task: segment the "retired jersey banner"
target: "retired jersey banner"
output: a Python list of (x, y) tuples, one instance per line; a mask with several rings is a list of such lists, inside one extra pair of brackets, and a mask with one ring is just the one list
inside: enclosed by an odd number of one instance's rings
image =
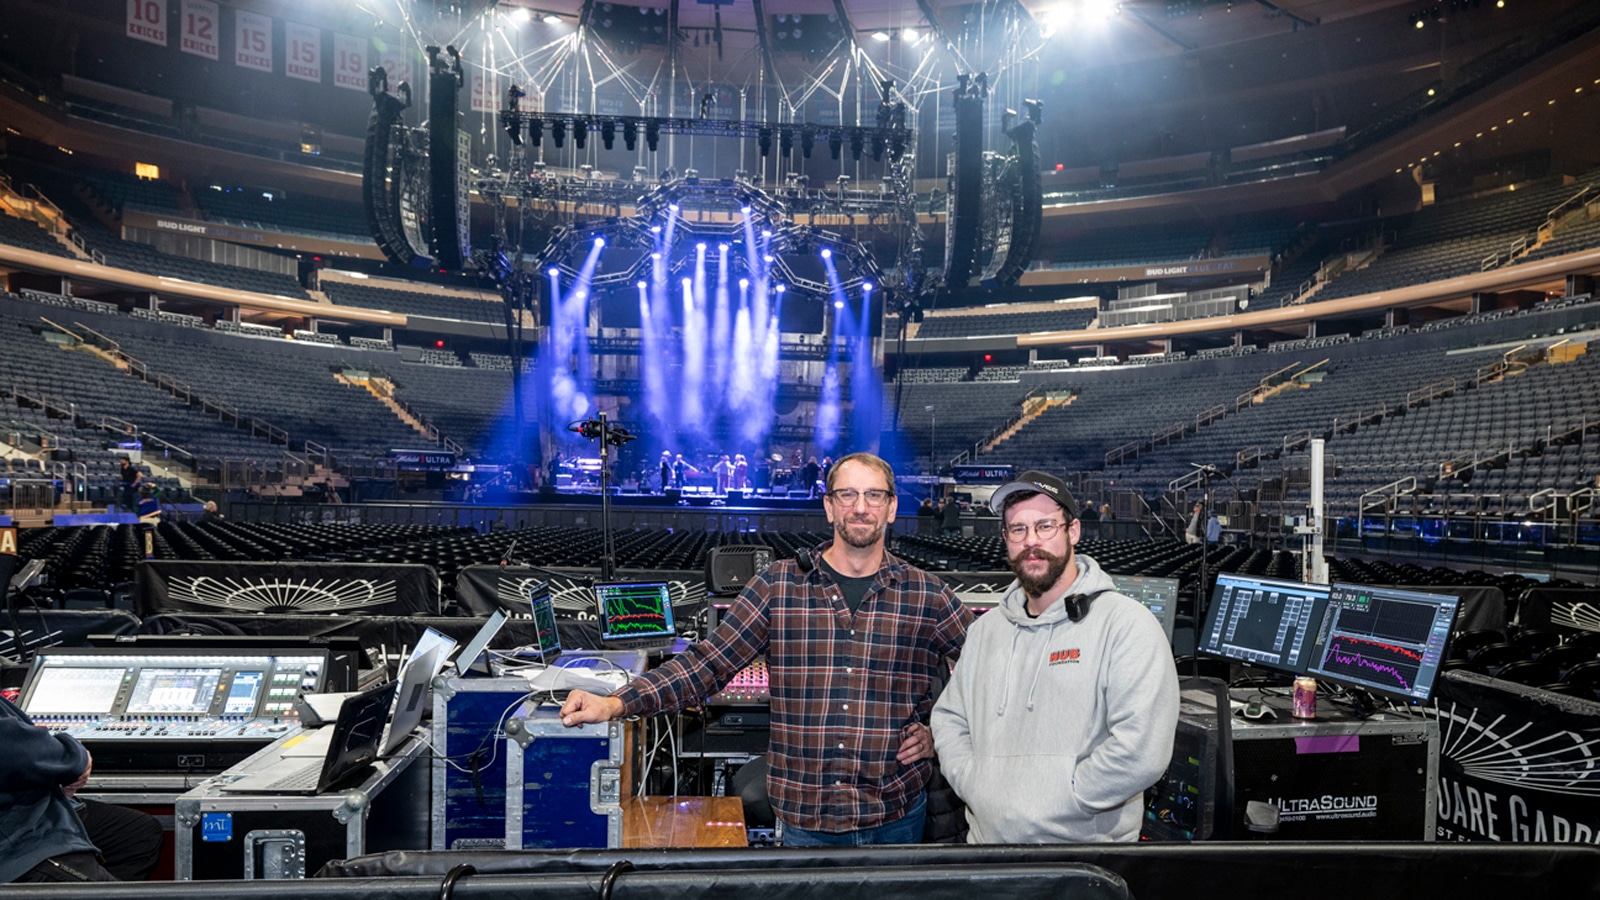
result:
[(237, 66), (267, 73), (273, 72), (272, 21), (270, 17), (235, 9), (235, 62)]
[(334, 85), (337, 87), (363, 91), (367, 90), (367, 51), (368, 47), (366, 39), (350, 35), (334, 33)]
[(377, 63), (386, 70), (390, 92), (394, 92), (401, 82), (410, 82), (413, 78), (413, 53), (408, 46), (403, 47), (385, 44), (379, 40), (379, 47), (375, 56)]
[(181, 31), (180, 49), (184, 52), (215, 60), (219, 60), (219, 36), (220, 30), (218, 5), (210, 0), (183, 0), (180, 25)]
[(285, 74), (293, 78), (320, 83), (322, 79), (321, 68), (321, 42), (320, 29), (310, 26), (285, 22)]
[(168, 25), (167, 4), (166, 0), (127, 0), (126, 37), (164, 46), (168, 43), (167, 33)]
[(1597, 844), (1600, 838), (1600, 702), (1558, 694), (1461, 670), (1446, 672), (1439, 681), (1430, 711), (1438, 720), (1440, 737), (1436, 836), (1438, 841)]
[(500, 99), (498, 88), (498, 80), (495, 73), (479, 68), (473, 71), (471, 77), (470, 110), (474, 112), (498, 112)]

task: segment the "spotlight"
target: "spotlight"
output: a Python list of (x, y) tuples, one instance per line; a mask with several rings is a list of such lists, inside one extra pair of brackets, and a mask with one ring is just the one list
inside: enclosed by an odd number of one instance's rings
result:
[(744, 216), (749, 216), (751, 212), (751, 207), (747, 205), (741, 207), (741, 214)]
[(856, 161), (860, 161), (864, 148), (864, 136), (862, 130), (858, 128), (852, 131), (850, 140), (852, 157)]
[(806, 128), (801, 131), (801, 139), (800, 144), (803, 157), (808, 159), (811, 157), (814, 146), (815, 138), (815, 131), (810, 128)]
[(646, 123), (645, 133), (647, 149), (653, 153), (657, 151), (660, 133), (660, 126), (658, 121), (651, 120)]
[(746, 278), (741, 278), (739, 281), (739, 285), (742, 291), (743, 290), (747, 289), (749, 285), (749, 280)]
[(659, 234), (661, 230), (661, 226), (657, 225), (653, 225), (650, 230), (653, 233)]
[(566, 121), (557, 119), (551, 122), (551, 132), (555, 147), (559, 149), (564, 146), (566, 131)]
[(561, 20), (560, 16), (554, 13), (547, 13), (544, 16), (542, 21), (547, 24), (552, 25), (560, 24), (562, 20)]
[(651, 256), (652, 260), (660, 260), (662, 255), (658, 252), (652, 252)]
[(698, 252), (703, 253), (706, 249), (707, 246), (705, 242), (698, 242), (696, 246)]
[(869, 293), (874, 289), (873, 283), (869, 282), (864, 282), (862, 288), (864, 292)]
[(830, 259), (832, 255), (831, 249), (825, 247), (821, 250), (820, 254), (822, 258), (826, 259)]
[(780, 129), (779, 136), (780, 152), (782, 156), (787, 157), (791, 155), (793, 150), (793, 132), (789, 129)]
[(587, 123), (584, 119), (580, 118), (574, 121), (573, 126), (573, 140), (576, 148), (581, 150), (585, 148), (588, 128)]
[(537, 147), (541, 145), (543, 130), (543, 124), (542, 120), (535, 118), (528, 121), (528, 139), (532, 146)]
[(871, 36), (874, 41), (883, 42), (887, 42), (891, 39), (891, 35), (887, 31), (879, 30), (874, 32), (873, 32)]
[(843, 300), (835, 300), (833, 305), (836, 310), (844, 310), (845, 305)]
[(638, 134), (638, 127), (636, 122), (630, 120), (624, 122), (623, 127), (624, 143), (627, 150), (632, 151), (636, 149)]
[(603, 236), (596, 236), (594, 243), (597, 248), (603, 248), (606, 242)]
[(775, 291), (780, 294), (784, 293), (786, 290), (786, 286), (781, 283), (775, 286)]
[(670, 203), (668, 208), (670, 212), (675, 213), (679, 212), (679, 206), (675, 203), (671, 204)]
[(881, 161), (886, 148), (886, 142), (882, 132), (874, 132), (871, 142), (871, 156), (874, 161)]
[(830, 134), (828, 140), (830, 156), (832, 160), (837, 161), (841, 159), (842, 145), (842, 137), (839, 133), (835, 132)]
[(772, 132), (770, 128), (766, 127), (760, 127), (758, 134), (758, 145), (760, 156), (765, 157), (770, 156)]
[(616, 125), (614, 121), (610, 120), (606, 120), (601, 127), (601, 133), (603, 145), (605, 149), (609, 150), (613, 149), (614, 142), (616, 134)]
[(635, 283), (638, 290), (644, 291), (647, 287), (647, 283), (642, 280)]
[(547, 270), (547, 274), (551, 277), (554, 278), (559, 276), (559, 269), (555, 267), (552, 267)]

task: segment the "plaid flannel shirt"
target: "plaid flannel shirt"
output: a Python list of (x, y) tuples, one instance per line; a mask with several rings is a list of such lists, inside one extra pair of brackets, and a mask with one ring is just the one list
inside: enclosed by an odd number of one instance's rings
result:
[(888, 553), (856, 614), (851, 614), (836, 583), (819, 566), (803, 572), (794, 560), (779, 561), (748, 584), (712, 635), (616, 693), (628, 715), (675, 711), (701, 703), (757, 657), (766, 656), (771, 695), (769, 800), (782, 823), (799, 828), (837, 833), (867, 829), (900, 819), (924, 790), (932, 769), (928, 759), (902, 766), (895, 757), (909, 725), (927, 721), (935, 683), (945, 675), (941, 659), (957, 657), (972, 617), (941, 581)]

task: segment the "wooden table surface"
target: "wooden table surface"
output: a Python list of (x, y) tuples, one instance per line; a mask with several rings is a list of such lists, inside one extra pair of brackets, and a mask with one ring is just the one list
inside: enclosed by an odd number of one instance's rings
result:
[(738, 797), (628, 797), (623, 802), (623, 847), (729, 847), (746, 846), (748, 842), (741, 801)]

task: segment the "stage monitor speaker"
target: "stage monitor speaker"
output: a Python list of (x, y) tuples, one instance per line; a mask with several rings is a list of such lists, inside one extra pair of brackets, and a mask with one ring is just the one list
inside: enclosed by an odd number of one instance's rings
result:
[(682, 500), (682, 490), (679, 488), (669, 488), (664, 489), (663, 493), (668, 502), (677, 503)]
[(705, 575), (707, 596), (726, 596), (737, 594), (748, 582), (772, 563), (774, 559), (774, 550), (764, 545), (730, 545), (713, 548), (707, 555)]
[(746, 498), (746, 491), (743, 489), (729, 489), (726, 494), (726, 500), (733, 502), (743, 502)]

